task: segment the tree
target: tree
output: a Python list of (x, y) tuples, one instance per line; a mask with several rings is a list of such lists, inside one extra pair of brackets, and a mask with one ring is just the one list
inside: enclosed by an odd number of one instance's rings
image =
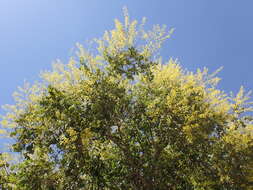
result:
[(115, 29), (104, 34), (103, 38), (94, 40), (98, 45), (95, 50), (89, 51), (85, 50), (82, 45), (78, 44), (78, 53), (65, 65), (59, 62), (55, 63), (52, 71), (44, 72), (42, 76), (42, 81), (30, 86), (26, 85), (15, 94), (16, 104), (7, 107), (8, 111), (2, 122), (7, 128), (15, 142), (12, 147), (14, 151), (21, 155), (21, 161), (16, 163), (10, 174), (15, 181), (13, 188), (20, 189), (131, 189), (159, 190), (172, 189), (199, 189), (250, 189), (252, 185), (253, 169), (253, 129), (249, 96), (242, 88), (236, 96), (228, 95), (216, 87), (219, 80), (215, 73), (208, 74), (207, 69), (199, 70), (195, 73), (183, 69), (175, 60), (171, 59), (164, 64), (157, 53), (163, 42), (170, 37), (172, 30), (167, 32), (166, 28), (155, 25), (151, 31), (144, 31), (145, 18), (139, 26), (136, 21), (130, 21), (126, 10), (124, 24), (115, 19)]

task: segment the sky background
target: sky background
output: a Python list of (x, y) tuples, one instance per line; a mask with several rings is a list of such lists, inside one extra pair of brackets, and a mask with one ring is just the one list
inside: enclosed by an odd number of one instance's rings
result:
[[(176, 29), (171, 39), (167, 41), (162, 50), (162, 55), (166, 60), (171, 57), (176, 58), (180, 61), (181, 65), (189, 70), (194, 71), (198, 68), (208, 67), (212, 72), (223, 66), (224, 68), (218, 75), (223, 79), (219, 87), (228, 92), (232, 91), (236, 93), (242, 84), (248, 90), (253, 89), (252, 79), (253, 61), (253, 21), (253, 0), (218, 0), (0, 0), (0, 97), (0, 105), (13, 103), (12, 94), (18, 86), (22, 86), (24, 80), (31, 81), (38, 80), (40, 71), (45, 70), (49, 70), (53, 61), (59, 59), (66, 63), (69, 57), (73, 54), (73, 50), (76, 42), (82, 43), (95, 37), (100, 37), (105, 31), (113, 28), (113, 18), (123, 19), (122, 8), (125, 5), (129, 9), (130, 17), (140, 20), (144, 15), (147, 19), (148, 26), (155, 24), (165, 24)], [(4, 113), (2, 109), (0, 113)]]

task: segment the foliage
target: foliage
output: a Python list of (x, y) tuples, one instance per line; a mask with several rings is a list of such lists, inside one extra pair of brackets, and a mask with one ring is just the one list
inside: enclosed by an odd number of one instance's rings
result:
[(115, 29), (105, 33), (102, 39), (95, 39), (98, 45), (96, 50), (90, 51), (85, 50), (82, 45), (78, 44), (78, 53), (65, 65), (58, 61), (53, 66), (53, 71), (42, 72), (42, 81), (31, 86), (27, 84), (15, 94), (16, 105), (5, 106), (8, 110), (2, 122), (15, 142), (12, 147), (14, 151), (21, 155), (21, 161), (17, 162), (7, 174), (4, 170), (5, 162), (0, 167), (1, 184), (11, 183), (13, 189), (83, 189), (87, 190), (98, 189), (146, 189), (173, 189), (194, 189), (198, 190), (211, 189), (251, 189), (253, 179), (253, 129), (249, 96), (242, 88), (236, 96), (228, 95), (216, 87), (219, 80), (215, 73), (208, 74), (207, 69), (199, 70), (195, 73), (184, 70), (175, 60), (171, 59), (165, 63), (157, 58), (157, 53), (163, 42), (170, 37), (172, 30), (167, 32), (165, 27), (156, 26), (150, 31), (146, 32), (144, 28), (145, 18), (139, 26), (136, 21), (130, 21), (125, 10), (125, 23), (115, 20)]

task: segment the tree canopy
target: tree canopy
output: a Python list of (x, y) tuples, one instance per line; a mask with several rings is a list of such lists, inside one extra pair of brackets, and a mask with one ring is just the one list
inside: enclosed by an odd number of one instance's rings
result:
[(66, 65), (57, 60), (52, 70), (42, 72), (40, 81), (31, 85), (27, 83), (14, 94), (16, 104), (4, 106), (8, 110), (1, 121), (5, 131), (14, 142), (10, 149), (19, 156), (18, 161), (9, 161), (7, 152), (0, 156), (0, 189), (48, 190), (75, 189), (91, 190), (95, 189), (114, 190), (145, 190), (199, 190), (214, 189), (221, 190), (252, 189), (253, 173), (253, 140), (252, 109), (248, 94), (241, 87), (237, 95), (227, 94), (216, 87), (220, 79), (216, 76), (216, 72), (209, 74), (207, 68), (193, 72), (183, 69), (175, 58), (165, 62), (159, 57), (159, 50), (165, 40), (169, 38), (174, 30), (167, 30), (165, 26), (156, 25), (150, 30), (144, 30), (145, 18), (139, 25), (136, 20), (131, 21), (125, 9), (124, 14), (124, 22), (115, 19), (115, 29), (106, 32), (101, 39), (95, 39), (97, 46), (85, 49), (81, 44), (77, 44), (77, 54), (70, 58)]

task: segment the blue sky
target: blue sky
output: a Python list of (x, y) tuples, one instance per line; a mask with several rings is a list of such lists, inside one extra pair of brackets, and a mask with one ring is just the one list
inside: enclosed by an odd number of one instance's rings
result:
[(176, 29), (171, 39), (167, 42), (162, 50), (162, 55), (167, 59), (170, 57), (178, 58), (182, 66), (193, 71), (199, 68), (207, 67), (213, 71), (224, 65), (224, 68), (219, 75), (223, 79), (219, 87), (228, 92), (231, 91), (236, 92), (242, 84), (248, 90), (253, 89), (252, 79), (253, 59), (253, 21), (253, 0), (197, 0), (0, 0), (0, 105), (13, 103), (12, 94), (18, 86), (22, 85), (25, 79), (29, 81), (37, 80), (41, 70), (50, 69), (52, 61), (56, 59), (60, 59), (66, 62), (72, 54), (72, 50), (76, 42), (85, 43), (85, 41), (102, 35), (104, 31), (113, 28), (113, 18), (118, 18), (122, 19), (122, 7), (127, 5), (131, 18), (141, 19), (143, 16), (147, 17), (148, 25), (159, 24), (165, 24), (169, 27), (175, 27)]

